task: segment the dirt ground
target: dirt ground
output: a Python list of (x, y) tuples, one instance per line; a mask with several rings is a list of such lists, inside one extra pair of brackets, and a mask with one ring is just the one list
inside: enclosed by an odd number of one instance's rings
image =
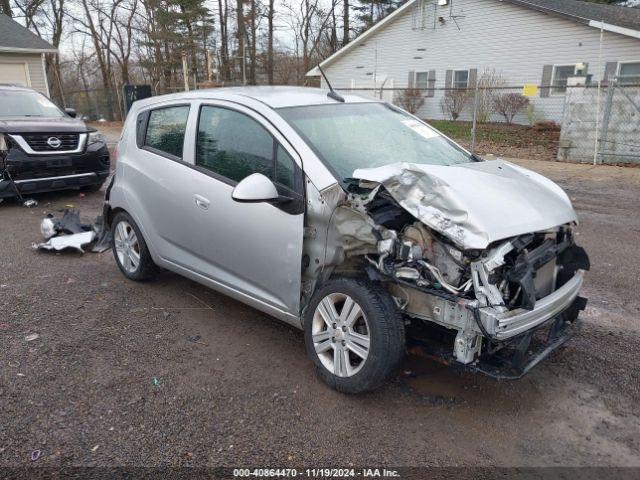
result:
[(305, 353), (301, 333), (229, 298), (169, 272), (146, 284), (127, 281), (117, 269), (111, 254), (42, 253), (32, 250), (31, 242), (40, 241), (39, 222), (49, 212), (57, 214), (70, 203), (80, 210), (85, 221), (92, 221), (101, 209), (102, 193), (67, 192), (36, 196), (40, 206), (28, 209), (6, 200), (0, 208), (0, 466), (372, 466), (640, 466), (640, 300), (636, 290), (640, 279), (640, 170), (533, 161), (517, 161), (552, 178), (569, 192), (581, 219), (577, 238), (590, 254), (592, 264), (583, 293), (589, 300), (581, 333), (520, 381), (497, 381), (480, 375), (458, 372), (417, 357), (407, 357), (397, 375), (378, 392), (350, 397), (331, 391), (315, 377)]

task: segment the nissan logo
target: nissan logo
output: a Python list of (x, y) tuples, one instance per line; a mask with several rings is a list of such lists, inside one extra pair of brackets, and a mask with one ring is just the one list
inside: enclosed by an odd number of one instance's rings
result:
[(60, 139), (56, 137), (49, 137), (47, 141), (47, 144), (52, 148), (56, 149), (60, 147), (62, 143)]

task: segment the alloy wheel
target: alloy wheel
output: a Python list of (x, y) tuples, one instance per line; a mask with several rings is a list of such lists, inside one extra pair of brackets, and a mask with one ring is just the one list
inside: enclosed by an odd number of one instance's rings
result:
[(138, 239), (134, 229), (127, 221), (120, 221), (116, 226), (114, 234), (114, 240), (117, 257), (120, 264), (125, 271), (130, 274), (134, 273), (137, 269), (140, 263), (140, 247)]
[(350, 296), (339, 293), (332, 293), (323, 298), (319, 303), (314, 313), (312, 325), (312, 337), (315, 350), (323, 366), (337, 377), (351, 377), (358, 373), (363, 367), (368, 357), (370, 348), (370, 332), (366, 317), (360, 306)]

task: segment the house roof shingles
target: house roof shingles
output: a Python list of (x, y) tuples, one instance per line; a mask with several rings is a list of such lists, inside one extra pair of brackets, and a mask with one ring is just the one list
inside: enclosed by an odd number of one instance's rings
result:
[(586, 23), (590, 21), (604, 22), (613, 25), (634, 30), (640, 30), (640, 9), (615, 5), (611, 5), (594, 3), (577, 0), (500, 0), (509, 3), (519, 5), (546, 13), (564, 16), (574, 20)]
[(55, 52), (56, 50), (53, 46), (6, 15), (0, 13), (0, 52), (12, 51)]

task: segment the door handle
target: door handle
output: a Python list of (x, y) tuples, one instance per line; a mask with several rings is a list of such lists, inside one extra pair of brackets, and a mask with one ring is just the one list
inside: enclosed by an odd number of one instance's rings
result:
[(195, 194), (194, 197), (195, 204), (199, 207), (205, 210), (208, 210), (210, 203), (210, 201), (204, 197), (203, 197), (199, 195)]

